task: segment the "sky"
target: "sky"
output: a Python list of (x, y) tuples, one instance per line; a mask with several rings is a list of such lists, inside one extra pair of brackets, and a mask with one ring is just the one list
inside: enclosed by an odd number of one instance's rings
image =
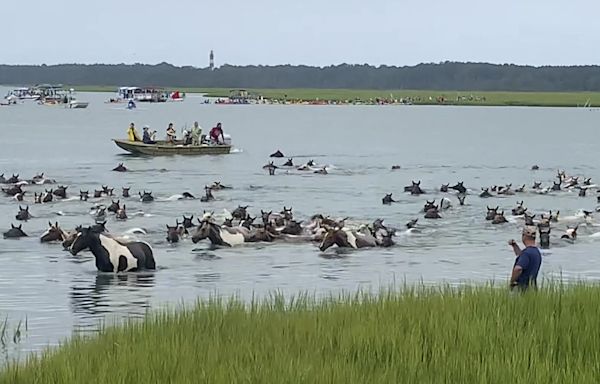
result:
[(401, 66), (428, 62), (461, 61), (542, 65), (577, 65), (600, 64), (600, 23), (596, 22), (600, 9), (600, 2), (576, 0), (463, 0), (388, 0), (220, 0), (104, 0), (100, 1), (44, 0), (3, 1), (1, 15), (3, 32), (0, 36), (0, 64), (119, 63), (170, 63), (176, 65), (207, 66), (209, 51), (214, 49), (216, 65), (257, 65), (298, 64), (324, 66), (344, 63)]

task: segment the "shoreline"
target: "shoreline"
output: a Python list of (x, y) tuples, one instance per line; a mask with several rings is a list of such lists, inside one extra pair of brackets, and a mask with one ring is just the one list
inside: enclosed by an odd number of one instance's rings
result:
[[(496, 91), (465, 91), (443, 90), (365, 90), (343, 89), (254, 89), (248, 88), (248, 94), (268, 100), (264, 104), (355, 105), (440, 105), (463, 106), (514, 106), (537, 107), (576, 107), (589, 109), (600, 107), (600, 92), (518, 92)], [(177, 90), (187, 93), (201, 93), (208, 97), (219, 98), (228, 98), (231, 89), (220, 88), (162, 87), (166, 90)], [(105, 86), (67, 85), (79, 92), (99, 92), (116, 93), (117, 86)]]
[[(244, 381), (255, 382), (517, 382), (545, 383), (550, 382), (589, 382), (594, 371), (597, 342), (593, 332), (598, 314), (596, 303), (600, 297), (600, 286), (592, 283), (563, 284), (551, 281), (544, 283), (538, 292), (511, 294), (504, 285), (468, 285), (454, 288), (447, 285), (394, 287), (376, 292), (362, 291), (348, 292), (319, 299), (307, 293), (286, 297), (277, 293), (245, 303), (236, 298), (199, 300), (194, 307), (151, 312), (145, 320), (128, 322), (119, 326), (102, 328), (97, 337), (73, 336), (59, 347), (29, 357), (25, 363), (10, 362), (0, 374), (0, 383), (166, 382), (187, 384), (192, 376), (196, 382), (226, 383)], [(569, 365), (555, 364), (568, 359)]]

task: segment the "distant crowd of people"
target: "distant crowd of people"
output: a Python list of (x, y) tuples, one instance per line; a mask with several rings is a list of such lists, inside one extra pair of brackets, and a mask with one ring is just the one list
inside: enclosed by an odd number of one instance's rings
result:
[[(428, 96), (407, 96), (398, 98), (391, 95), (388, 97), (356, 98), (340, 100), (340, 99), (317, 98), (313, 99), (295, 98), (288, 98), (287, 95), (280, 97), (267, 98), (262, 96), (243, 98), (219, 98), (214, 101), (215, 104), (280, 104), (303, 105), (401, 105), (424, 104), (450, 104), (473, 103), (486, 103), (486, 96), (471, 95), (458, 95), (453, 98), (447, 97), (446, 95)], [(205, 103), (209, 102), (208, 98)]]
[[(186, 127), (183, 131), (183, 136), (179, 144), (197, 146), (203, 144), (208, 144), (217, 145), (226, 143), (222, 127), (222, 123), (217, 123), (210, 131), (208, 137), (202, 134), (202, 129), (197, 120), (189, 131)], [(134, 122), (131, 122), (128, 131), (128, 140), (131, 142), (142, 142), (150, 145), (157, 144), (156, 135), (157, 133), (155, 129), (151, 131), (149, 126), (145, 125), (143, 128), (143, 133), (141, 139), (136, 129)], [(176, 144), (177, 140), (177, 134), (173, 123), (169, 123), (166, 132), (165, 144)]]

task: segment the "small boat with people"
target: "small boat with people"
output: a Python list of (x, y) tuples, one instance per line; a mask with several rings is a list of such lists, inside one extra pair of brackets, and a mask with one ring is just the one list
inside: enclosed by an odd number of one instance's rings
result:
[(41, 96), (36, 90), (35, 88), (24, 87), (20, 87), (12, 90), (8, 92), (8, 93), (4, 98), (7, 100), (12, 100), (16, 99), (21, 100), (39, 100)]
[(179, 102), (184, 101), (186, 96), (184, 92), (179, 92), (181, 91), (177, 90), (170, 93), (167, 101), (174, 102)]
[(141, 139), (136, 129), (133, 121), (129, 127), (127, 133), (128, 139), (112, 139), (117, 146), (133, 154), (154, 156), (165, 155), (214, 155), (229, 154), (231, 150), (231, 135), (223, 133), (222, 124), (219, 123), (211, 129), (209, 135), (202, 135), (202, 129), (196, 121), (193, 126), (190, 130), (186, 127), (183, 131), (183, 139), (177, 139), (176, 135), (176, 131), (173, 123), (169, 123), (166, 133), (166, 140), (156, 140), (156, 130), (150, 131), (150, 127), (147, 124), (143, 129), (143, 135)]
[(204, 143), (200, 145), (184, 145), (182, 140), (177, 140), (173, 143), (165, 141), (158, 141), (154, 144), (146, 144), (141, 141), (130, 141), (126, 139), (112, 139), (118, 147), (126, 151), (136, 155), (156, 156), (171, 155), (218, 155), (229, 154), (231, 150), (231, 144), (208, 144)]
[(123, 86), (118, 88), (116, 97), (108, 99), (108, 103), (124, 103), (133, 100), (136, 102), (149, 102), (153, 103), (155, 102), (178, 101), (183, 101), (185, 95), (178, 91), (170, 93), (161, 88), (154, 87)]

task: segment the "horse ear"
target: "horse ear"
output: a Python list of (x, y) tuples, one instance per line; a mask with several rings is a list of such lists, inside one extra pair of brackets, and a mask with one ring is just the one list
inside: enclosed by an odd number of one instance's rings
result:
[(14, 229), (15, 227), (11, 222), (11, 228)]
[(49, 227), (52, 227), (52, 224), (49, 220), (48, 223)]
[(22, 229), (22, 225), (21, 223), (18, 227), (18, 229)]

